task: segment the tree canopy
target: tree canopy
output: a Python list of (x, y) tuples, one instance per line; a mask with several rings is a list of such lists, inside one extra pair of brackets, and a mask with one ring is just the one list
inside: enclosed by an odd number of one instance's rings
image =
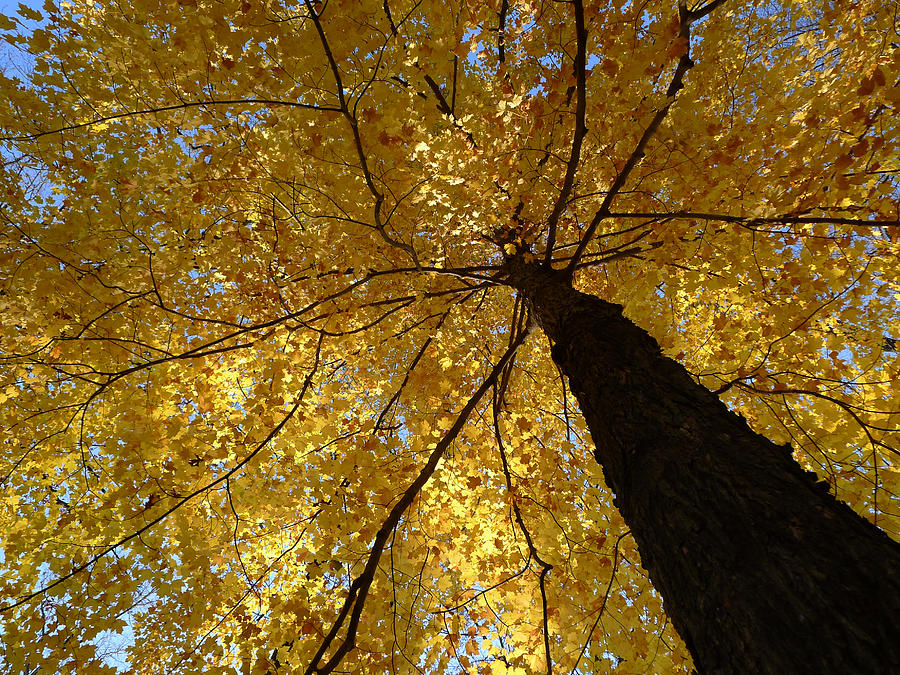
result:
[(125, 3), (49, 0), (0, 20), (6, 46), (0, 109), (0, 305), (4, 318), (0, 340), (0, 561), (1, 662), (12, 672), (183, 672), (524, 673), (690, 672), (690, 657), (666, 616), (593, 455), (590, 435), (526, 303), (504, 278), (504, 260), (513, 255), (567, 272), (581, 291), (615, 302), (703, 385), (825, 481), (835, 495), (896, 539), (900, 533), (900, 364), (896, 352), (900, 329), (900, 40), (896, 10), (881, 0), (782, 0), (770, 3), (570, 0), (189, 0)]

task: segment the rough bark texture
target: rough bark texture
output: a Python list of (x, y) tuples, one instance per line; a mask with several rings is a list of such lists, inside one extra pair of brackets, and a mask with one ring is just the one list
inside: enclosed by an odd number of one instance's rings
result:
[(699, 673), (848, 674), (900, 673), (900, 545), (828, 493), (827, 487), (793, 461), (789, 446), (778, 446), (753, 431), (677, 363), (663, 355), (654, 339), (622, 315), (622, 307), (573, 290), (561, 275), (535, 265), (511, 264), (508, 279), (523, 293), (552, 345), (553, 358), (569, 379), (595, 442), (595, 453), (624, 518), (638, 543), (641, 557), (673, 623), (686, 642)]

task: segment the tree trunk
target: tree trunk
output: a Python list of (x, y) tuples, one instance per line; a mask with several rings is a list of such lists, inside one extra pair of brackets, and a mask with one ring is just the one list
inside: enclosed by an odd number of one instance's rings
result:
[(682, 366), (662, 354), (654, 338), (622, 316), (622, 307), (574, 290), (560, 273), (532, 264), (510, 263), (508, 280), (524, 294), (538, 322), (551, 341), (553, 358), (568, 378), (587, 421), (608, 486), (639, 547), (642, 562), (664, 600), (666, 611), (690, 650), (697, 670), (703, 674), (900, 673), (900, 545), (829, 494), (826, 486), (792, 460), (790, 446), (779, 446), (752, 431), (743, 418), (731, 412), (710, 392), (696, 383)]

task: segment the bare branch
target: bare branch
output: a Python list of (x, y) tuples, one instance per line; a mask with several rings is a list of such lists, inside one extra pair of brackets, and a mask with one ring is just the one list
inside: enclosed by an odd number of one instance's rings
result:
[(688, 12), (688, 19), (690, 23), (702, 19), (713, 11), (719, 6), (723, 4), (727, 0), (714, 0), (704, 6), (696, 10), (692, 10)]
[[(354, 648), (357, 629), (368, 592), (373, 582), (380, 558), (389, 537), (405, 512), (434, 472), (447, 449), (457, 437), (472, 412), (488, 390), (494, 386), (503, 370), (528, 335), (524, 331), (507, 350), (459, 413), (454, 423), (437, 444), (425, 465), (391, 510), (375, 537), (364, 570), (351, 583), (348, 595), (334, 623), (305, 671), (306, 675), (320, 675), (334, 672), (346, 655)], [(320, 666), (321, 662), (346, 621), (346, 634), (329, 660)]]
[(418, 264), (418, 259), (414, 249), (410, 244), (400, 241), (388, 234), (381, 212), (384, 201), (384, 196), (375, 185), (374, 178), (369, 167), (359, 130), (358, 120), (350, 110), (344, 92), (344, 88), (339, 69), (312, 0), (304, 0), (317, 32), (331, 70), (335, 85), (335, 93), (339, 101), (341, 112), (347, 121), (351, 129), (355, 148), (364, 180), (374, 199), (373, 216), (375, 228), (386, 242), (395, 248), (408, 252), (414, 263)]
[(743, 224), (750, 226), (761, 224), (827, 224), (878, 227), (895, 227), (900, 226), (900, 220), (872, 220), (838, 217), (823, 216), (817, 217), (788, 215), (767, 217), (753, 217), (701, 212), (683, 211), (671, 212), (608, 212), (606, 217), (615, 218), (635, 218), (656, 220), (677, 218), (682, 219), (713, 220)]
[(619, 556), (618, 550), (620, 543), (624, 537), (631, 533), (627, 531), (619, 535), (614, 546), (612, 570), (608, 584), (600, 607), (597, 611), (597, 617), (588, 633), (587, 638), (572, 669), (571, 673), (574, 674), (578, 668), (578, 664), (583, 657), (592, 638), (593, 634), (603, 615), (618, 568)]
[(587, 33), (584, 17), (583, 0), (574, 0), (577, 50), (574, 62), (574, 71), (576, 79), (576, 118), (574, 135), (562, 188), (548, 220), (548, 236), (544, 262), (550, 264), (555, 243), (557, 225), (560, 217), (566, 207), (574, 184), (574, 180), (580, 159), (581, 146), (587, 131), (585, 123), (586, 109), (586, 55)]
[[(579, 244), (566, 269), (567, 274), (572, 275), (577, 267), (579, 260), (600, 223), (609, 216), (611, 206), (615, 198), (625, 184), (633, 169), (644, 156), (647, 144), (656, 132), (676, 99), (677, 92), (684, 87), (683, 78), (687, 72), (694, 64), (689, 55), (690, 47), (690, 24), (695, 20), (686, 8), (685, 2), (679, 1), (679, 10), (680, 27), (677, 39), (685, 41), (685, 51), (681, 56), (666, 93), (667, 103), (654, 115), (622, 169), (617, 175)], [(704, 14), (708, 14), (711, 9)]]
[(256, 105), (285, 106), (318, 111), (341, 112), (340, 108), (274, 99), (246, 98), (248, 99), (229, 99), (188, 102), (166, 106), (125, 112), (96, 118), (86, 122), (61, 127), (28, 135), (0, 137), (0, 141), (30, 141), (46, 136), (84, 128), (105, 122), (151, 114), (198, 107), (240, 105)]
[(542, 602), (543, 635), (544, 639), (546, 671), (548, 675), (552, 675), (553, 669), (549, 638), (548, 611), (548, 604), (545, 581), (547, 574), (553, 569), (553, 565), (542, 559), (524, 522), (519, 505), (516, 498), (500, 429), (499, 418), (501, 394), (495, 386), (492, 409), (495, 437), (500, 454), (502, 467), (508, 492), (513, 496), (512, 504), (515, 520), (525, 538), (529, 553), (529, 562), (533, 559), (540, 565), (539, 586)]
[(499, 16), (498, 33), (497, 39), (498, 43), (498, 61), (502, 66), (505, 62), (505, 41), (506, 19), (509, 8), (509, 4), (508, 0), (502, 0)]

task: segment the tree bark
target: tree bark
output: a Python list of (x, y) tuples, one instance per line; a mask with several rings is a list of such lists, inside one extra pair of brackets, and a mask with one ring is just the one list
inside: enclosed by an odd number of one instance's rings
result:
[(828, 493), (828, 488), (793, 460), (790, 447), (777, 445), (752, 431), (743, 418), (729, 411), (717, 397), (696, 382), (680, 364), (662, 355), (656, 340), (622, 315), (622, 307), (574, 290), (562, 273), (520, 261), (509, 264), (508, 281), (522, 293), (552, 344), (552, 357), (567, 376), (587, 421), (608, 486), (639, 547), (642, 562), (693, 657), (697, 671), (704, 674), (864, 674), (900, 673), (900, 545)]

